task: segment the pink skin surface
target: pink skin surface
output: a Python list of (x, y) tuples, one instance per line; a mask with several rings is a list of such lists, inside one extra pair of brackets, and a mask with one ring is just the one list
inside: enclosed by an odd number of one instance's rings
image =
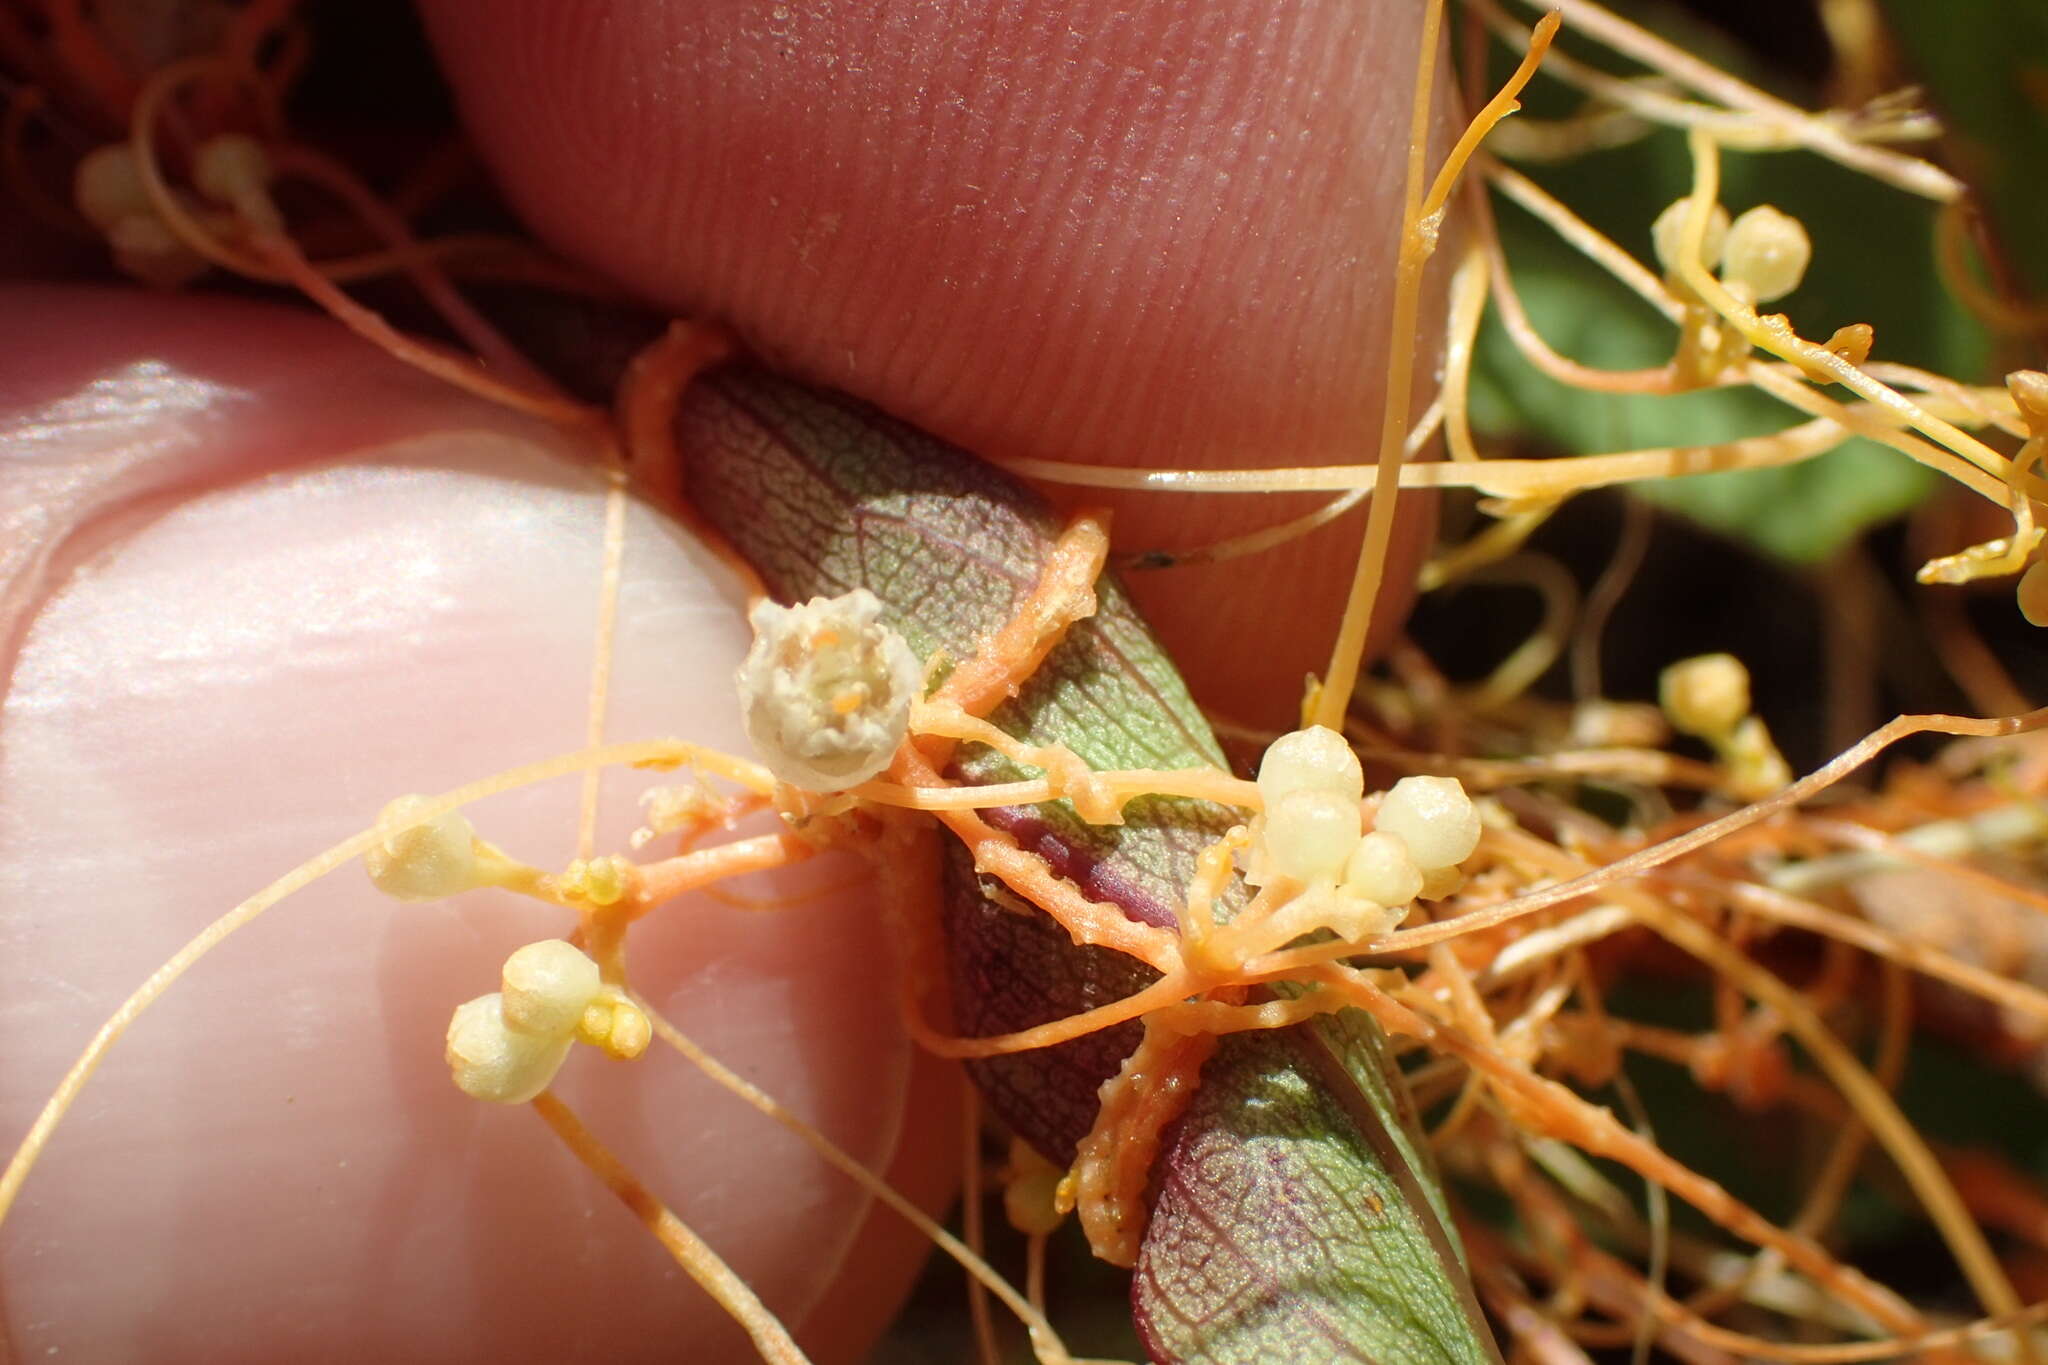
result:
[[(1081, 0), (876, 4), (871, 0), (422, 0), (470, 128), (528, 223), (559, 247), (675, 309), (723, 320), (785, 369), (855, 393), (981, 454), (1194, 468), (1369, 461), (1376, 447), (1420, 5), (1400, 0), (1208, 0), (1117, 6)], [(1132, 588), (1204, 702), (1250, 720), (1289, 725), (1305, 672), (1324, 669), (1364, 520), (1363, 511), (1257, 559), (1133, 575)], [(1125, 548), (1190, 547), (1287, 519), (1317, 501), (1088, 492), (1075, 497), (1112, 506)], [(1430, 521), (1406, 517), (1378, 639), (1392, 638)]]
[[(46, 323), (0, 362), (0, 519), (7, 548), (7, 691), (0, 709), (0, 950), (12, 970), (0, 1007), (0, 1130), (12, 1144), (103, 1016), (201, 925), (307, 857), (360, 829), (395, 794), (437, 790), (581, 744), (602, 550), (603, 494), (573, 440), (437, 388), (318, 319), (243, 305), (17, 288), (0, 307)], [(567, 915), (493, 892), (425, 906), (387, 902), (350, 866), (281, 905), (198, 967), (118, 1046), (34, 1173), (0, 1238), (1, 1352), (26, 1360), (669, 1360), (689, 1341), (709, 1360), (746, 1358), (742, 1339), (530, 1113), (467, 1101), (449, 1082), (440, 1044), (453, 1005), (490, 989), (510, 949), (572, 928)], [(750, 895), (829, 892), (779, 915), (694, 898), (663, 911), (632, 937), (634, 979), (688, 1033), (930, 1203), (955, 1180), (952, 1082), (904, 1041), (871, 964), (886, 956), (863, 866), (845, 855), (734, 885)], [(919, 1252), (801, 1144), (660, 1050), (630, 1067), (579, 1049), (558, 1090), (828, 1358), (846, 1358), (883, 1323)], [(744, 753), (731, 679), (747, 635), (723, 568), (651, 510), (629, 515), (609, 735), (678, 735)], [(486, 836), (546, 867), (575, 855), (574, 780), (485, 800), (472, 814)], [(651, 773), (607, 777), (602, 847), (623, 847)]]
[[(536, 0), (424, 0), (471, 131), (537, 233), (662, 305), (727, 322), (770, 359), (989, 453), (1190, 467), (1358, 460), (1373, 450), (1417, 6), (1386, 0), (1202, 0), (1131, 7), (1005, 0), (990, 5)], [(15, 289), (1, 307), (0, 392), (0, 964), (0, 1134), (13, 1141), (104, 1014), (205, 922), (303, 859), (364, 826), (383, 802), (581, 745), (599, 567), (602, 502), (573, 442), (413, 376), (321, 319), (194, 299)], [(439, 1045), (452, 1006), (488, 989), (513, 946), (566, 930), (563, 917), (495, 894), (397, 907), (348, 868), (283, 905), (205, 962), (116, 1049), (0, 1230), (0, 1360), (747, 1360), (745, 1343), (529, 1114), (466, 1102), (448, 1085)], [(956, 1179), (957, 1109), (949, 1077), (906, 1047), (875, 989), (885, 954), (856, 864), (753, 879), (743, 889), (841, 887), (782, 916), (693, 901), (635, 933), (635, 977), (684, 1027), (918, 1197), (937, 1202)], [(628, 1067), (577, 1055), (560, 1090), (829, 1359), (857, 1359), (898, 1302), (920, 1247), (790, 1139), (663, 1054)], [(1134, 582), (1203, 700), (1246, 719), (1289, 725), (1303, 672), (1322, 667), (1357, 545), (1359, 514), (1273, 554)], [(739, 744), (728, 682), (745, 634), (718, 566), (644, 509), (631, 517), (610, 735)], [(1308, 501), (1109, 495), (1124, 547), (1187, 547), (1294, 516)], [(488, 800), (474, 814), (486, 835), (544, 865), (574, 853), (575, 782)], [(1429, 518), (1405, 514), (1380, 637), (1398, 620)], [(609, 777), (601, 848), (627, 836), (645, 774)]]

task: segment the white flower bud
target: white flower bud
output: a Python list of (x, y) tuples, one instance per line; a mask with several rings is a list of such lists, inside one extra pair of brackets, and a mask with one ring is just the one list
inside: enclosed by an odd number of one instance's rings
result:
[(922, 689), (922, 671), (905, 640), (880, 622), (881, 604), (870, 591), (860, 588), (837, 598), (818, 598), (789, 609), (764, 600), (750, 614), (756, 640), (736, 675), (746, 730), (763, 763), (781, 780), (808, 790), (826, 792), (848, 789), (885, 771), (907, 733), (910, 706)]
[(1020, 1139), (1013, 1139), (1003, 1192), (1005, 1212), (1012, 1227), (1025, 1235), (1046, 1236), (1056, 1231), (1066, 1216), (1059, 1203), (1059, 1188), (1068, 1173), (1053, 1164)]
[(1287, 796), (1298, 791), (1325, 791), (1358, 802), (1363, 794), (1363, 773), (1356, 754), (1340, 734), (1324, 726), (1313, 726), (1280, 736), (1268, 747), (1261, 761), (1257, 782), (1266, 810), (1271, 811)]
[(1381, 802), (1374, 829), (1402, 840), (1417, 867), (1424, 873), (1458, 865), (1473, 853), (1480, 836), (1480, 822), (1475, 807), (1456, 778), (1411, 775), (1400, 780)]
[(1343, 878), (1344, 889), (1371, 902), (1388, 907), (1405, 905), (1420, 895), (1424, 879), (1407, 846), (1402, 840), (1383, 830), (1377, 829), (1363, 835), (1347, 861)]
[[(1655, 257), (1667, 273), (1676, 274), (1679, 249), (1690, 209), (1690, 200), (1682, 197), (1667, 207), (1654, 222), (1651, 231)], [(1704, 266), (1711, 272), (1721, 262), (1730, 222), (1727, 210), (1717, 202), (1709, 209), (1701, 251)]]
[(1291, 792), (1266, 813), (1265, 839), (1268, 866), (1272, 872), (1308, 886), (1335, 881), (1343, 874), (1346, 862), (1361, 837), (1362, 819), (1358, 802), (1330, 791), (1309, 789)]
[(102, 145), (85, 156), (77, 163), (73, 178), (73, 203), (82, 215), (102, 232), (109, 232), (124, 219), (135, 216), (154, 217), (154, 209), (145, 189), (133, 149), (127, 142)]
[(1749, 673), (1739, 659), (1725, 652), (1685, 659), (1666, 667), (1660, 678), (1660, 704), (1676, 729), (1696, 737), (1713, 739), (1728, 735), (1751, 710)]
[(506, 1026), (516, 1032), (540, 1038), (553, 1039), (574, 1034), (586, 1010), (597, 997), (602, 984), (597, 964), (567, 941), (556, 939), (527, 944), (508, 957), (502, 972), (503, 1013)]
[(1466, 883), (1465, 873), (1458, 867), (1454, 865), (1429, 869), (1425, 872), (1423, 885), (1419, 894), (1421, 900), (1440, 900), (1459, 891)]
[(1621, 747), (1658, 748), (1667, 743), (1670, 736), (1668, 721), (1657, 706), (1638, 702), (1618, 702), (1598, 697), (1580, 702), (1573, 712), (1569, 740), (1574, 747)]
[(429, 900), (440, 899), (477, 886), (478, 872), (473, 828), (461, 812), (449, 811), (430, 821), (420, 822), (416, 813), (427, 804), (424, 797), (405, 795), (388, 804), (377, 818), (381, 841), (364, 854), (364, 864), (376, 888), (400, 900)]
[(199, 190), (215, 202), (225, 205), (235, 205), (249, 192), (266, 186), (271, 178), (270, 164), (262, 147), (255, 139), (244, 134), (229, 133), (215, 136), (200, 146), (192, 162), (192, 182)]
[(1728, 736), (1722, 755), (1729, 771), (1732, 789), (1746, 800), (1756, 800), (1773, 793), (1791, 782), (1794, 776), (1787, 762), (1777, 749), (1761, 717), (1750, 715), (1744, 717)]
[(2017, 586), (2017, 603), (2022, 614), (2029, 623), (2037, 627), (2048, 626), (2048, 561), (2037, 560), (2026, 569)]
[(2029, 435), (2036, 437), (2048, 436), (2048, 374), (2040, 371), (2020, 370), (2009, 373), (2006, 377), (2007, 389), (2028, 429)]
[(270, 184), (270, 160), (256, 139), (245, 133), (222, 133), (217, 137), (209, 137), (193, 157), (193, 182), (206, 197), (222, 205), (237, 205), (248, 192)]
[(1728, 284), (1746, 284), (1759, 304), (1782, 298), (1797, 288), (1810, 262), (1812, 251), (1810, 240), (1800, 221), (1767, 204), (1750, 209), (1737, 218), (1728, 230), (1723, 256), (1723, 278)]
[(505, 1022), (502, 997), (495, 993), (467, 1001), (455, 1010), (448, 1029), (445, 1054), (457, 1087), (475, 1099), (512, 1105), (529, 1101), (547, 1087), (573, 1044), (573, 1034), (547, 1039), (509, 1029)]
[(132, 278), (159, 288), (176, 288), (190, 281), (207, 268), (207, 262), (178, 237), (154, 213), (138, 213), (121, 218), (106, 230), (107, 244), (115, 265)]

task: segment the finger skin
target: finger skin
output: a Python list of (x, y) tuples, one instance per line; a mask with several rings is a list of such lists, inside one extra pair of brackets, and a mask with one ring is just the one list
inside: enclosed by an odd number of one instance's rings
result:
[[(10, 1148), (86, 1039), (121, 998), (214, 915), (368, 822), (383, 802), (581, 746), (603, 540), (603, 492), (573, 441), (437, 388), (317, 318), (200, 300), (48, 290), (10, 290), (0, 307), (43, 322), (0, 356), (0, 482), (6, 690), (0, 724), (0, 1141)], [(287, 901), (195, 968), (114, 1050), (0, 1229), (0, 1358), (169, 1361), (749, 1360), (744, 1340), (530, 1113), (469, 1102), (450, 1085), (440, 1048), (453, 1005), (490, 989), (510, 949), (572, 928), (564, 914), (490, 892), (425, 906), (385, 902), (351, 866)], [(841, 854), (739, 887), (756, 896), (827, 887), (824, 897), (778, 914), (689, 900), (635, 929), (634, 982), (711, 1050), (930, 1204), (955, 1180), (958, 1106), (950, 1077), (913, 1054), (869, 965), (883, 949), (868, 876)], [(915, 1272), (919, 1248), (877, 1221), (864, 1197), (801, 1144), (664, 1053), (618, 1065), (579, 1049), (557, 1089), (827, 1359), (857, 1359)], [(672, 734), (740, 749), (731, 676), (747, 636), (727, 574), (674, 526), (640, 506), (629, 511), (609, 734), (618, 739)], [(578, 793), (574, 781), (485, 800), (472, 814), (487, 837), (545, 866), (573, 856)], [(600, 848), (621, 848), (653, 773), (608, 776)]]
[[(529, 224), (555, 244), (678, 311), (725, 320), (778, 366), (864, 397), (978, 453), (1179, 468), (1355, 462), (1375, 450), (1419, 5), (1342, 0), (1183, 0), (1128, 7), (1058, 0), (876, 5), (866, 0), (730, 0), (681, 6), (641, 0), (427, 0), (423, 7), (471, 129)], [(1324, 667), (1363, 521), (1357, 515), (1259, 559), (1135, 576), (1133, 589), (1205, 701), (1243, 716), (1286, 723), (1306, 671)], [(1112, 494), (1119, 544), (1133, 550), (1195, 546), (1298, 514), (1315, 500), (1172, 496)], [(1429, 520), (1422, 503), (1404, 521), (1385, 621), (1398, 621)]]

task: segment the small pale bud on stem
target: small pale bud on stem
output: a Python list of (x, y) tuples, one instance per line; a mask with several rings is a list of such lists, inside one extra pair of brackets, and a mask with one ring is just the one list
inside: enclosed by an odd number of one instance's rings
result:
[(199, 191), (220, 205), (241, 209), (261, 194), (272, 178), (269, 160), (258, 141), (248, 135), (231, 133), (213, 137), (200, 146), (194, 157), (192, 168), (192, 182)]
[(1282, 799), (1295, 792), (1311, 790), (1326, 791), (1357, 802), (1363, 795), (1362, 765), (1346, 740), (1334, 731), (1319, 725), (1280, 736), (1268, 747), (1261, 761), (1257, 783), (1266, 808), (1270, 812)]
[(1774, 793), (1791, 782), (1794, 777), (1789, 765), (1778, 750), (1763, 720), (1750, 714), (1737, 725), (1722, 750), (1723, 759), (1729, 770), (1731, 790), (1744, 800), (1756, 800)]
[(1012, 1139), (1009, 1161), (1003, 1172), (1003, 1199), (1006, 1216), (1013, 1228), (1028, 1236), (1046, 1236), (1056, 1231), (1066, 1214), (1059, 1206), (1059, 1189), (1065, 1173), (1020, 1139)]
[(1722, 276), (1730, 286), (1746, 285), (1755, 303), (1768, 303), (1796, 290), (1812, 258), (1811, 242), (1801, 222), (1770, 205), (1762, 205), (1745, 212), (1729, 227), (1723, 253)]
[[(1652, 225), (1652, 244), (1657, 261), (1668, 276), (1675, 276), (1684, 232), (1691, 209), (1691, 200), (1682, 197), (1662, 211)], [(1721, 262), (1730, 222), (1729, 214), (1723, 206), (1714, 203), (1709, 210), (1701, 254), (1705, 267), (1712, 272)]]
[(651, 1041), (651, 1021), (619, 989), (603, 985), (596, 962), (565, 940), (545, 940), (517, 949), (502, 967), (502, 991), (467, 1001), (454, 1012), (447, 1034), (446, 1055), (456, 1085), (472, 1098), (508, 1104), (527, 1102), (547, 1087), (578, 1039), (598, 1045), (615, 1058), (638, 1057)]
[(1664, 669), (1660, 679), (1660, 704), (1674, 727), (1685, 734), (1711, 740), (1727, 736), (1750, 711), (1750, 680), (1745, 666), (1731, 654), (1715, 653), (1683, 660)]
[(2021, 370), (2008, 374), (2006, 380), (2007, 388), (2031, 436), (2037, 438), (2048, 437), (2048, 372)]
[(1334, 882), (1343, 875), (1346, 863), (1361, 837), (1362, 819), (1358, 800), (1327, 791), (1314, 789), (1291, 792), (1266, 814), (1266, 847), (1272, 871), (1306, 886)]
[(455, 1012), (447, 1032), (446, 1055), (456, 1085), (471, 1097), (493, 1103), (518, 1104), (532, 1099), (548, 1086), (573, 1043), (572, 1035), (550, 1038), (519, 1032), (506, 1025), (501, 995), (494, 993), (463, 1003)]
[(1414, 900), (1422, 891), (1424, 876), (1403, 840), (1378, 828), (1362, 836), (1346, 864), (1343, 882), (1345, 890), (1372, 902), (1389, 907), (1405, 905)]
[(154, 209), (146, 191), (133, 149), (127, 142), (100, 146), (80, 159), (73, 174), (73, 202), (81, 214), (102, 232), (110, 232), (116, 224), (129, 217), (154, 217)]
[(461, 812), (447, 812), (430, 820), (420, 820), (417, 813), (427, 805), (424, 796), (403, 796), (389, 803), (377, 818), (382, 840), (364, 855), (364, 864), (372, 881), (380, 891), (401, 900), (436, 900), (482, 885), (473, 828)]
[(1676, 729), (1711, 743), (1722, 763), (1731, 792), (1746, 799), (1755, 799), (1775, 791), (1792, 781), (1792, 774), (1761, 719), (1751, 714), (1750, 678), (1745, 666), (1731, 654), (1719, 653), (1687, 659), (1665, 668), (1660, 680), (1660, 700), (1665, 713)]
[(1412, 775), (1400, 780), (1381, 802), (1374, 829), (1397, 837), (1404, 843), (1418, 868), (1424, 872), (1459, 865), (1474, 852), (1482, 830), (1477, 810), (1457, 778)]
[(2022, 614), (2029, 623), (2038, 627), (2048, 627), (2048, 562), (2037, 560), (2029, 566), (2020, 579), (2017, 589), (2017, 603)]
[(502, 976), (502, 995), (506, 1025), (516, 1031), (553, 1038), (574, 1033), (591, 1003), (597, 998), (602, 985), (597, 964), (567, 941), (557, 939), (533, 943), (516, 950), (506, 961)]

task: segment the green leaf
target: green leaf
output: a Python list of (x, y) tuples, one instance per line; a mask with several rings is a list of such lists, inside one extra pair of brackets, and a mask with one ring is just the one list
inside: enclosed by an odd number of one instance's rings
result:
[[(1022, 603), (1061, 524), (1047, 507), (977, 461), (863, 405), (754, 377), (726, 375), (699, 387), (723, 402), (695, 402), (685, 414), (684, 448), (694, 452), (690, 495), (701, 511), (730, 536), (777, 595), (792, 599), (869, 587), (919, 657), (965, 658)], [(990, 717), (1003, 729), (1033, 742), (1065, 744), (1096, 768), (1219, 766), (1225, 761), (1197, 708), (1118, 584), (1105, 582), (1097, 617), (1070, 633), (1016, 698)], [(1150, 981), (1149, 970), (1112, 951), (1078, 951), (1049, 918), (1018, 914), (1011, 899), (986, 895), (963, 849), (949, 849), (946, 897), (956, 1025), (976, 1035), (1021, 1030), (1127, 994)], [(1189, 802), (1134, 802), (1122, 827), (1089, 827), (1065, 802), (992, 812), (986, 817), (1090, 895), (1153, 925), (1170, 926), (1198, 853), (1233, 823), (1223, 811)], [(1135, 1025), (1038, 1054), (978, 1061), (971, 1068), (1000, 1117), (1063, 1163), (1094, 1120), (1095, 1087), (1114, 1073), (1137, 1039)], [(968, 782), (1001, 782), (1025, 775), (984, 747), (966, 746), (953, 774)]]
[[(1227, 1042), (1205, 1073), (1193, 1111), (1170, 1130), (1159, 1168), (1175, 1197), (1161, 1200), (1145, 1245), (1137, 1298), (1155, 1360), (1478, 1361), (1496, 1358), (1448, 1229), (1448, 1218), (1378, 1031), (1360, 1015)], [(695, 384), (678, 421), (692, 503), (746, 555), (778, 596), (791, 599), (867, 586), (918, 652), (967, 658), (1029, 592), (1060, 523), (1034, 495), (963, 454), (856, 401), (734, 368)], [(1103, 583), (1098, 616), (1075, 627), (996, 722), (1033, 742), (1065, 744), (1097, 767), (1221, 765), (1214, 737), (1120, 587)], [(946, 892), (956, 1027), (971, 1033), (1010, 1031), (1123, 996), (1150, 979), (1149, 970), (1105, 950), (1078, 950), (1046, 915), (980, 883), (962, 850), (947, 865)], [(988, 815), (1086, 892), (1152, 924), (1171, 924), (1197, 853), (1229, 825), (1227, 814), (1193, 802), (1156, 800), (1133, 804), (1122, 827), (1092, 829), (1061, 802)], [(1094, 1115), (1097, 1090), (1136, 1041), (1129, 1029), (977, 1067), (992, 1108), (1056, 1160), (1066, 1161)], [(956, 775), (972, 782), (1006, 780), (1011, 768), (986, 750), (962, 750)], [(1229, 1171), (1260, 1175), (1255, 1193)], [(1229, 1285), (1227, 1306), (1207, 1292)]]
[[(1234, 1035), (1212, 1057), (1178, 1140), (1163, 1160), (1152, 1224), (1139, 1260), (1134, 1298), (1138, 1328), (1148, 1343), (1195, 1342), (1169, 1358), (1212, 1365), (1261, 1360), (1298, 1362), (1367, 1359), (1399, 1363), (1474, 1359), (1470, 1324), (1477, 1306), (1450, 1295), (1435, 1268), (1450, 1254), (1441, 1195), (1409, 1173), (1428, 1169), (1402, 1123), (1356, 1123), (1321, 1080), (1326, 1073), (1381, 1078), (1364, 1097), (1379, 1113), (1398, 1112), (1401, 1081), (1388, 1069), (1382, 1036), (1348, 1023), (1281, 1033)], [(1396, 1137), (1400, 1145), (1376, 1150), (1367, 1133)], [(1364, 1230), (1365, 1236), (1331, 1237), (1339, 1223)]]
[[(1800, 288), (1781, 305), (1804, 335), (1824, 337), (1848, 323), (1867, 322), (1876, 329), (1875, 355), (1967, 378), (1981, 373), (1988, 347), (1982, 331), (1947, 295), (1931, 266), (1933, 207), (1806, 153), (1724, 153), (1722, 199), (1732, 213), (1767, 202), (1801, 218), (1814, 242), (1814, 262)], [(1637, 486), (1648, 499), (1783, 560), (1823, 561), (1863, 531), (1912, 507), (1931, 489), (1935, 476), (1887, 448), (1857, 439), (1816, 460), (1789, 468), (1696, 475)], [(1490, 318), (1475, 358), (1474, 424), (1497, 441), (1538, 445), (1569, 454), (1663, 446), (1698, 446), (1776, 431), (1806, 418), (1754, 390), (1728, 389), (1674, 396), (1590, 395), (1543, 377), (1523, 360), (1503, 330)], [(1615, 368), (1654, 366), (1671, 359), (1675, 328), (1513, 204), (1498, 200), (1502, 238), (1533, 323), (1558, 351), (1591, 365)], [(1690, 166), (1681, 136), (1665, 133), (1564, 166), (1529, 168), (1533, 177), (1626, 249), (1651, 262), (1648, 228), (1659, 212), (1689, 189)]]

